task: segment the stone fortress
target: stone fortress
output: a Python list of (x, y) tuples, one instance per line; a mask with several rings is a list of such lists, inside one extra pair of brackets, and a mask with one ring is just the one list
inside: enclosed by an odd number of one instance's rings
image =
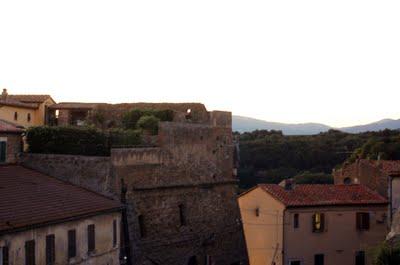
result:
[(117, 199), (126, 193), (127, 221), (129, 236), (125, 241), (130, 246), (129, 251), (133, 264), (216, 264), (220, 265), (247, 264), (247, 257), (237, 201), (237, 179), (234, 159), (235, 145), (233, 139), (231, 113), (218, 111), (208, 112), (203, 104), (156, 104), (146, 103), (110, 105), (104, 104), (60, 103), (49, 106), (49, 111), (53, 111), (52, 115), (57, 116), (59, 125), (74, 124), (100, 106), (105, 109), (109, 120), (125, 111), (133, 108), (152, 109), (170, 109), (174, 111), (174, 118), (172, 122), (160, 122), (155, 144), (149, 147), (125, 148), (112, 149), (110, 157), (97, 157), (23, 153), (19, 161), (25, 166)]

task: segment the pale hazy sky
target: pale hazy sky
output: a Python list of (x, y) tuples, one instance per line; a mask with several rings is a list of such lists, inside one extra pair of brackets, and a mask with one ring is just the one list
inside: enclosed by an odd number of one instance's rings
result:
[(320, 122), (335, 126), (343, 126), (369, 122), (385, 118), (400, 118), (400, 1), (308, 0), (276, 0), (272, 1), (232, 0), (146, 0), (140, 1), (104, 0), (26, 0), (0, 0), (0, 88), (8, 88), (10, 93), (49, 93), (58, 101), (125, 102), (143, 101), (202, 102), (210, 109), (230, 110), (235, 114), (282, 122)]

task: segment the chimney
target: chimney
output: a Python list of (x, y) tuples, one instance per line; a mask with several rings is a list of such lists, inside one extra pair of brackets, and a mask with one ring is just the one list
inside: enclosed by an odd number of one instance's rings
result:
[(286, 190), (289, 191), (294, 189), (295, 187), (295, 183), (293, 179), (286, 179), (284, 180), (278, 184)]
[(2, 94), (1, 93), (1, 98), (2, 100), (6, 100), (8, 95), (7, 89), (5, 88), (4, 87)]

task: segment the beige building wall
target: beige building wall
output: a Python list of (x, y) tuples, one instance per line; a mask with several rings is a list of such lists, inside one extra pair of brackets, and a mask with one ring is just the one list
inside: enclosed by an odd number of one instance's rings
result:
[[(46, 108), (51, 105), (55, 103), (49, 97), (45, 102), (41, 103), (37, 109), (26, 108), (13, 106), (0, 106), (0, 119), (2, 119), (22, 126), (26, 128), (33, 126), (40, 126), (45, 124)], [(16, 120), (13, 118), (16, 111), (18, 114), (18, 119)], [(28, 121), (28, 113), (31, 117), (32, 120)]]
[[(292, 260), (301, 260), (305, 264), (314, 264), (314, 254), (324, 254), (325, 260), (325, 265), (351, 264), (355, 264), (355, 255), (357, 251), (365, 251), (366, 257), (366, 264), (372, 264), (368, 256), (372, 247), (384, 241), (388, 231), (387, 229), (386, 206), (334, 207), (333, 206), (320, 208), (300, 208), (288, 209), (285, 214), (285, 230), (284, 234), (285, 256), (285, 261), (287, 265)], [(370, 229), (366, 231), (358, 231), (356, 227), (356, 212), (370, 212)], [(312, 215), (319, 212), (325, 214), (325, 231), (321, 233), (312, 233)], [(295, 213), (299, 214), (299, 228), (294, 228), (293, 221)]]
[[(248, 253), (250, 265), (271, 265), (274, 260), (276, 265), (283, 265), (282, 257), (283, 235), (283, 222), (284, 206), (260, 188), (259, 187), (239, 197), (239, 204)], [(257, 215), (257, 208), (259, 214)]]
[[(21, 232), (0, 236), (0, 248), (7, 245), (9, 249), (9, 257), (10, 261), (9, 265), (18, 265), (25, 264), (25, 242), (31, 240), (35, 240), (35, 248), (36, 264), (46, 264), (46, 235), (55, 234), (55, 252), (56, 264), (77, 264), (100, 265), (110, 265), (119, 264), (120, 225), (120, 213), (110, 213), (79, 220)], [(68, 260), (68, 230), (76, 228), (76, 246), (77, 254), (75, 258)], [(95, 224), (95, 252), (88, 254), (87, 231), (87, 226), (91, 224)], [(113, 220), (117, 220), (117, 245), (113, 247)]]

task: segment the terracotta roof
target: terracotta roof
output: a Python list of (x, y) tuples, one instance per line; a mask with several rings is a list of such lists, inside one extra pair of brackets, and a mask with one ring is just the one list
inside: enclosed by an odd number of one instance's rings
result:
[(284, 204), (289, 207), (314, 206), (354, 205), (377, 204), (386, 204), (387, 200), (377, 193), (362, 185), (337, 185), (309, 184), (295, 185), (292, 190), (285, 190), (284, 187), (274, 184), (262, 184), (258, 186)]
[(22, 133), (24, 130), (19, 125), (0, 119), (0, 132), (3, 133)]
[(0, 99), (0, 106), (2, 105), (9, 106), (13, 106), (25, 108), (35, 109), (39, 107), (40, 106), (36, 103), (27, 103), (19, 101), (12, 99), (7, 98), (6, 100), (2, 99)]
[(121, 206), (118, 202), (98, 194), (29, 169), (16, 165), (0, 166), (0, 234), (21, 229), (71, 220), (93, 215), (94, 216), (103, 212), (119, 211)]
[(50, 98), (51, 100), (51, 96), (49, 95), (36, 95), (23, 94), (19, 95), (7, 95), (7, 98), (17, 101), (28, 103), (42, 103), (48, 99)]
[(88, 109), (88, 110), (92, 109), (101, 104), (105, 104), (103, 103), (88, 103), (70, 102), (63, 102), (55, 104), (54, 104), (48, 107), (51, 109)]

